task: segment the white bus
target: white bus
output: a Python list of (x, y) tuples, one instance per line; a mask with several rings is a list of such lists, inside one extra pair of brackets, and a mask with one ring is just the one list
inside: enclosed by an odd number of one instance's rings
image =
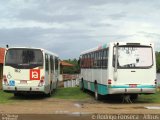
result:
[(151, 43), (136, 43), (116, 42), (112, 42), (114, 43), (105, 44), (89, 50), (82, 52), (80, 56), (81, 71), (80, 80), (80, 86), (82, 90), (87, 89), (94, 92), (95, 94), (95, 99), (99, 99), (100, 95), (116, 95), (129, 96), (132, 100), (137, 98), (139, 93), (140, 94), (148, 94), (155, 93), (156, 87), (156, 67), (155, 56), (154, 45)]
[(16, 97), (22, 93), (43, 93), (49, 96), (50, 96), (54, 89), (56, 89), (58, 83), (59, 71), (59, 60), (57, 55), (55, 54), (40, 48), (16, 47), (18, 48), (9, 48), (6, 50), (4, 63), (3, 78), (3, 91), (8, 92), (13, 92)]

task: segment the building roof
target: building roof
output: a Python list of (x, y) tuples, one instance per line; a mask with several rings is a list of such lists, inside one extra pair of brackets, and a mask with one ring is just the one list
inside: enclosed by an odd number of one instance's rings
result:
[(4, 60), (5, 48), (0, 48), (0, 64), (3, 64), (4, 62)]
[(60, 65), (64, 66), (73, 67), (74, 65), (69, 63), (65, 61), (60, 61)]

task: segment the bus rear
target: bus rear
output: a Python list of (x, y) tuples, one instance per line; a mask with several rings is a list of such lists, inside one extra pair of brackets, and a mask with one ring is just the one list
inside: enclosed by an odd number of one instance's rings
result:
[(6, 51), (5, 58), (4, 68), (3, 77), (3, 90), (7, 92), (19, 93), (20, 92), (44, 92), (45, 90), (44, 83), (45, 85), (44, 78), (44, 64), (43, 53), (41, 49), (20, 48), (10, 48)]
[(110, 65), (109, 76), (109, 81), (111, 81), (109, 86), (108, 93), (111, 94), (135, 94), (135, 95), (143, 93), (144, 94), (145, 94), (155, 93), (156, 83), (156, 71), (155, 54), (153, 44), (132, 43), (131, 43), (116, 43), (112, 44), (109, 46), (113, 49), (110, 52), (112, 57), (110, 57), (110, 63), (113, 62)]

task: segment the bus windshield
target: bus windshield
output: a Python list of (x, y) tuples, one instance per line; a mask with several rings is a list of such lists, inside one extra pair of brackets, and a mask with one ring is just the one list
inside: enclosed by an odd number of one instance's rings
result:
[[(147, 68), (152, 66), (153, 64), (153, 55), (152, 48), (148, 46), (147, 47), (145, 46), (137, 46), (139, 47), (131, 46), (118, 46), (118, 52), (117, 67), (120, 68)], [(114, 47), (113, 64), (115, 66), (116, 47)]]
[(5, 61), (5, 66), (11, 66), (18, 69), (31, 69), (36, 67), (40, 67), (43, 66), (43, 55), (41, 50), (35, 49), (27, 49), (23, 48), (25, 49), (19, 48), (12, 48), (14, 49), (9, 49), (6, 54)]

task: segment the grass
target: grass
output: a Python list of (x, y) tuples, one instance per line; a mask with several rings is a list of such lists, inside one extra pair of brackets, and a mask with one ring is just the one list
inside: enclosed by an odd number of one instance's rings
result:
[(140, 95), (138, 99), (138, 102), (142, 102), (146, 103), (144, 102), (151, 103), (160, 103), (160, 91), (156, 92), (155, 94), (145, 95)]
[(90, 98), (90, 95), (81, 91), (79, 87), (73, 87), (71, 88), (61, 88), (57, 89), (56, 93), (52, 96), (55, 98), (66, 99), (82, 99), (80, 100)]
[(14, 101), (11, 99), (13, 96), (13, 94), (11, 93), (6, 93), (0, 90), (0, 104), (3, 103), (8, 103)]
[[(54, 98), (65, 99), (77, 99), (77, 100), (81, 99), (85, 99), (93, 97), (94, 99), (94, 96), (92, 96), (87, 93), (82, 92), (79, 87), (76, 87), (72, 88), (59, 88), (53, 96)], [(141, 94), (143, 95), (140, 95), (137, 101), (137, 103), (160, 103), (160, 91), (156, 92), (155, 94), (145, 95)]]
[[(79, 87), (74, 87), (70, 88), (61, 88), (57, 89), (56, 93), (51, 96), (54, 98), (72, 100), (84, 100), (84, 99), (86, 100), (91, 98), (95, 99), (93, 98), (95, 97), (87, 92), (87, 93), (82, 92)], [(31, 96), (13, 97), (15, 96), (11, 93), (6, 93), (2, 91), (0, 91), (0, 104), (16, 102), (18, 102), (26, 100), (36, 100), (45, 99), (45, 97), (41, 96), (33, 96), (29, 97)], [(146, 95), (140, 95), (136, 103), (160, 103), (160, 91), (154, 94)]]
[[(65, 99), (69, 99), (78, 100), (86, 99), (90, 98), (90, 95), (81, 91), (79, 87), (75, 87), (71, 88), (61, 88), (57, 89), (55, 94), (52, 95), (53, 98)], [(8, 93), (1, 91), (0, 92), (0, 104), (10, 103), (15, 102), (20, 102), (24, 101), (23, 102), (27, 100), (27, 101), (30, 100), (41, 100), (47, 98), (43, 95), (29, 95), (25, 96), (27, 95), (16, 97), (14, 97), (13, 93)]]

